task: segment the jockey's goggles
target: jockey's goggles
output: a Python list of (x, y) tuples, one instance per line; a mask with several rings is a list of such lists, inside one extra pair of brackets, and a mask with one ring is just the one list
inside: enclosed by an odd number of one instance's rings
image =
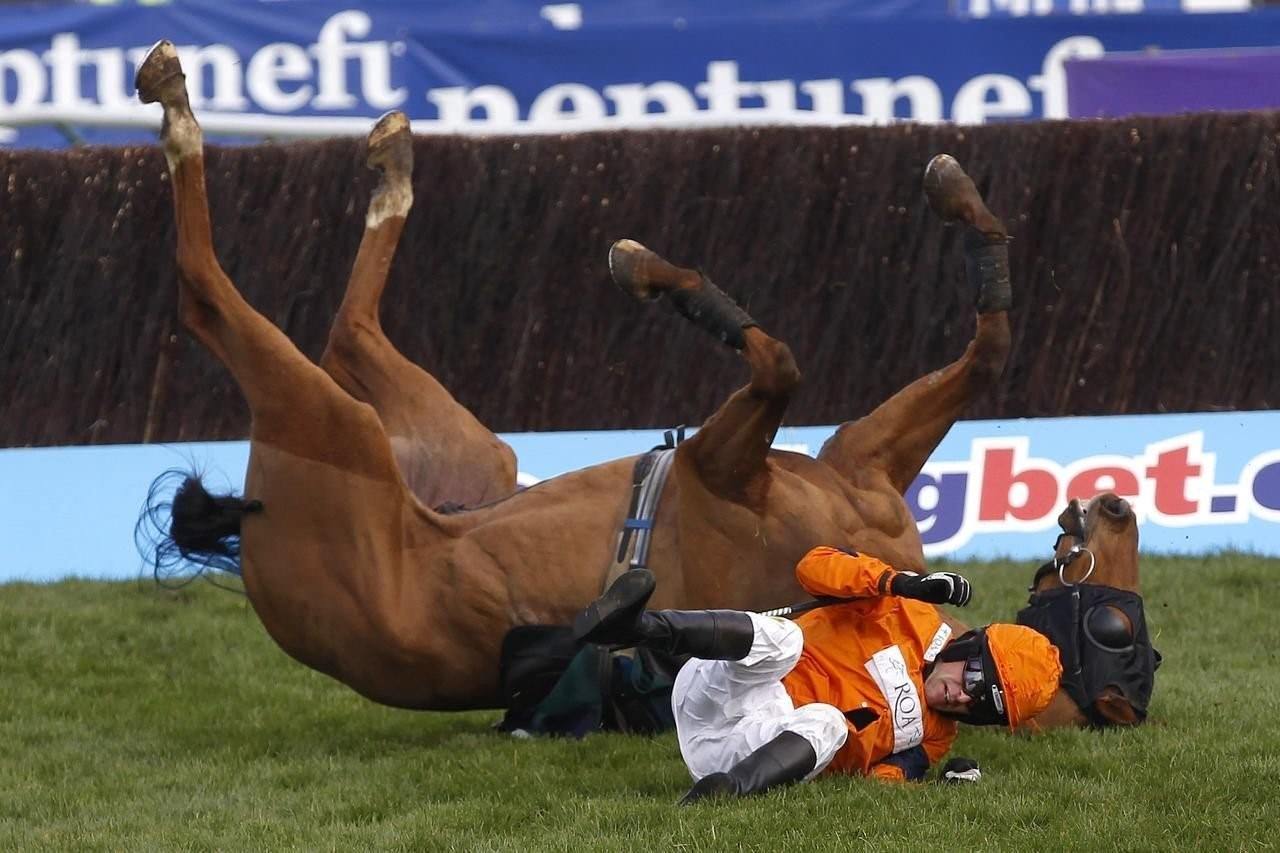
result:
[(986, 685), (986, 678), (984, 668), (980, 656), (967, 659), (963, 674), (963, 690), (967, 696), (974, 697), (983, 693)]
[(974, 629), (964, 634), (947, 645), (938, 656), (939, 661), (965, 661), (962, 685), (964, 693), (972, 699), (965, 712), (957, 716), (965, 722), (975, 725), (1008, 724), (1003, 691), (999, 681), (998, 671), (989, 649), (983, 629)]

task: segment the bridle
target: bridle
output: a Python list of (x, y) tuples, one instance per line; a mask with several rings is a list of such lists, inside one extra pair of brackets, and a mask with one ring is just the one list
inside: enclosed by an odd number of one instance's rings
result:
[[(1096, 558), (1092, 551), (1081, 542), (1077, 542), (1061, 559), (1055, 554), (1053, 564), (1057, 571), (1060, 582), (1066, 587), (1072, 587), (1085, 582), (1092, 574), (1096, 566)], [(1065, 570), (1083, 555), (1087, 555), (1089, 559), (1088, 567), (1083, 576), (1078, 580), (1070, 582), (1065, 579)]]
[[(1055, 541), (1053, 559), (1043, 564), (1035, 573), (1029, 591), (1033, 592), (1044, 576), (1055, 571), (1062, 586), (1070, 588), (1083, 583), (1091, 576), (1096, 567), (1096, 556), (1084, 543), (1084, 532), (1086, 509), (1079, 507), (1076, 512), (1076, 523), (1071, 530), (1064, 530)], [(1066, 574), (1067, 568), (1086, 554), (1089, 561), (1084, 576), (1074, 581), (1067, 581)], [(1075, 541), (1072, 546), (1062, 557), (1058, 556), (1059, 547), (1063, 536)]]

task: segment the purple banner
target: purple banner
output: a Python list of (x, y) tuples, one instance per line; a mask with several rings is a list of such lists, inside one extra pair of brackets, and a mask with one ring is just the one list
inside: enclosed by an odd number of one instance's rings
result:
[(1280, 108), (1280, 49), (1198, 50), (1113, 54), (1091, 59), (1067, 60), (1065, 65), (1069, 117), (1092, 118)]

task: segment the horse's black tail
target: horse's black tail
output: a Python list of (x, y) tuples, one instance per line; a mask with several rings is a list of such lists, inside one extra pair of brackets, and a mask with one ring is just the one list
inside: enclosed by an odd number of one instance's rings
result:
[[(263, 510), (261, 501), (247, 501), (233, 493), (212, 494), (203, 486), (200, 473), (171, 468), (153, 481), (135, 528), (135, 542), (145, 561), (153, 566), (157, 583), (179, 587), (210, 569), (240, 575), (240, 530), (243, 516)], [(165, 497), (176, 482), (176, 488), (171, 499)]]

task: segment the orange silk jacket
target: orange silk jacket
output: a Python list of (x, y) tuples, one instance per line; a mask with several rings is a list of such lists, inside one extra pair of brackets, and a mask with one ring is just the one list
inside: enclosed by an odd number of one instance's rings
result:
[(903, 766), (922, 765), (921, 746), (930, 766), (945, 756), (956, 736), (957, 722), (930, 710), (925, 703), (923, 668), (949, 640), (951, 632), (933, 605), (892, 595), (888, 590), (895, 570), (875, 557), (851, 554), (828, 546), (812, 549), (796, 566), (798, 582), (812, 595), (857, 599), (804, 613), (796, 619), (804, 634), (804, 648), (799, 662), (782, 683), (797, 706), (821, 701), (845, 711), (848, 739), (824, 772), (869, 775), (892, 780), (908, 778)]

